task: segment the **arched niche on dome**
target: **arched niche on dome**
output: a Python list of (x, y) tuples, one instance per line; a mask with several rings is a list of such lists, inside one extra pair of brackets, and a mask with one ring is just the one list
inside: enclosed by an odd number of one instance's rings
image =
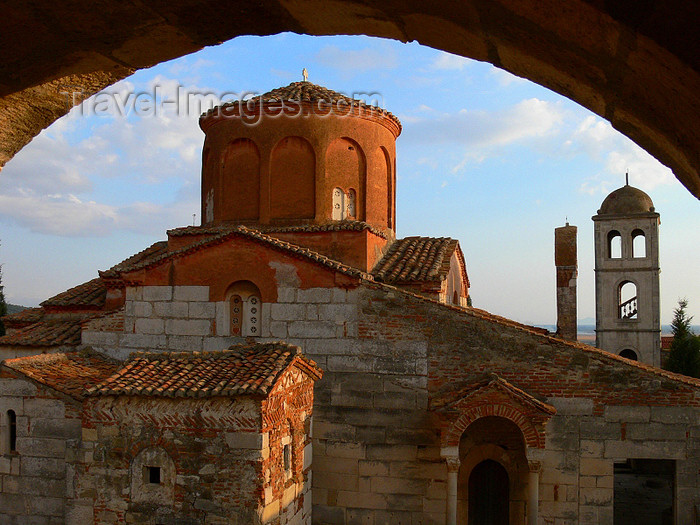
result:
[(273, 149), (270, 160), (270, 215), (272, 219), (314, 219), (316, 210), (315, 201), (315, 182), (316, 158), (314, 150), (310, 143), (304, 138), (296, 136), (289, 136), (280, 140)]
[(393, 190), (393, 183), (391, 159), (388, 152), (383, 146), (379, 146), (370, 153), (368, 157), (368, 170), (366, 198), (367, 205), (365, 214), (367, 221), (373, 224), (381, 224), (392, 228)]
[[(325, 162), (325, 180), (331, 187), (326, 197), (331, 205), (332, 203), (334, 187), (342, 188), (347, 193), (354, 190), (357, 197), (355, 219), (360, 220), (365, 220), (366, 161), (363, 151), (357, 143), (346, 137), (342, 137), (334, 140), (330, 143), (326, 151)], [(332, 205), (327, 207), (332, 209)]]
[(257, 145), (251, 139), (241, 138), (230, 143), (223, 152), (221, 163), (221, 182), (218, 198), (214, 197), (218, 205), (218, 213), (215, 212), (215, 218), (222, 220), (255, 220), (259, 218), (260, 183), (260, 155)]

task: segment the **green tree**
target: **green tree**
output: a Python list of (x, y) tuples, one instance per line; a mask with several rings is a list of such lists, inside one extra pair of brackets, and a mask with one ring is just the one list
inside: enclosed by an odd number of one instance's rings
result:
[(667, 370), (696, 378), (700, 378), (700, 337), (696, 336), (691, 329), (692, 316), (687, 315), (686, 310), (688, 303), (687, 299), (679, 299), (678, 306), (674, 311), (674, 318), (672, 322), (673, 341), (671, 343), (669, 356), (666, 365)]

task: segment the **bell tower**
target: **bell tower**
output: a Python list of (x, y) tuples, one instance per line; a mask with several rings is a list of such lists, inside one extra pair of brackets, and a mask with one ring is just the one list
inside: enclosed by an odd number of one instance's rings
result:
[(655, 366), (660, 366), (660, 334), (659, 259), (658, 228), (660, 221), (650, 197), (642, 191), (627, 184), (606, 197), (596, 215), (592, 217), (594, 222), (595, 250), (596, 328), (596, 346), (609, 352)]

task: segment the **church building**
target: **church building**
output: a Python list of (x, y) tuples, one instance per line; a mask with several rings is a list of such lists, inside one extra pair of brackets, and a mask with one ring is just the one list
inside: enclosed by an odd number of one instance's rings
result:
[[(570, 340), (570, 329), (557, 335), (471, 307), (464, 250), (456, 240), (445, 237), (396, 237), (396, 142), (402, 126), (393, 114), (305, 81), (212, 109), (199, 119), (205, 135), (202, 164), (202, 224), (169, 230), (166, 239), (99, 273), (98, 277), (45, 301), (41, 307), (4, 318), (9, 333), (0, 339), (0, 442), (0, 513), (3, 523), (88, 524), (294, 524), (441, 525), (507, 523), (514, 525), (631, 523), (692, 523), (700, 506), (700, 382)], [(563, 288), (575, 285), (576, 267), (570, 247), (557, 258)], [(562, 304), (575, 304), (575, 292), (562, 290)], [(638, 487), (643, 485), (651, 503), (639, 506)], [(576, 231), (567, 226), (561, 237), (564, 249)]]

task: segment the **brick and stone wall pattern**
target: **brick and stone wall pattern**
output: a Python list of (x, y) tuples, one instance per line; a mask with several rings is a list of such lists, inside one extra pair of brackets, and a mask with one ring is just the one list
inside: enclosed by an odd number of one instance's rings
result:
[[(0, 439), (2, 443), (2, 454), (0, 458), (0, 477), (2, 482), (0, 496), (0, 522), (9, 525), (25, 525), (29, 523), (40, 525), (62, 525), (65, 521), (65, 497), (71, 488), (66, 479), (73, 448), (80, 437), (80, 411), (78, 403), (58, 395), (53, 391), (3, 372), (0, 376)], [(9, 451), (7, 416), (8, 410), (15, 411), (17, 425), (16, 452)]]

